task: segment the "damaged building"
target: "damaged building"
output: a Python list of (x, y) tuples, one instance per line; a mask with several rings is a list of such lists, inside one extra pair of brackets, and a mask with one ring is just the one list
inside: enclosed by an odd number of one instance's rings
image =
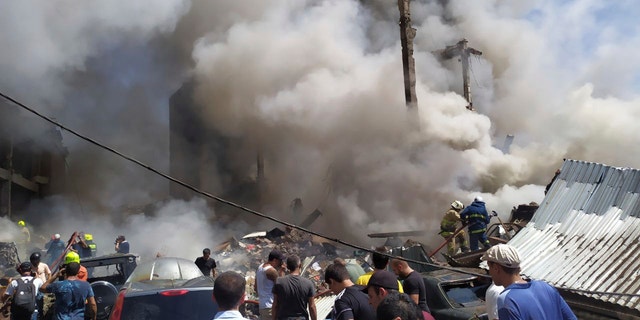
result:
[(63, 146), (61, 133), (59, 129), (24, 111), (17, 106), (3, 100), (0, 104), (0, 215), (14, 220), (21, 219), (29, 220), (31, 213), (27, 212), (30, 202), (35, 199), (39, 199), (64, 192), (65, 186), (67, 149)]
[[(256, 151), (255, 157), (248, 157), (256, 161), (238, 161), (238, 157), (233, 153), (239, 150), (235, 147), (243, 143), (243, 138), (226, 136), (205, 121), (205, 107), (195, 102), (193, 97), (195, 82), (186, 82), (170, 99), (170, 175), (187, 183), (197, 188), (232, 201), (237, 201), (253, 207), (260, 207), (260, 199), (261, 191), (264, 187), (264, 182), (262, 164)], [(171, 184), (170, 193), (173, 198), (188, 199), (193, 197), (192, 191), (178, 184)], [(218, 206), (218, 203), (213, 203), (217, 210), (234, 210), (226, 206)]]

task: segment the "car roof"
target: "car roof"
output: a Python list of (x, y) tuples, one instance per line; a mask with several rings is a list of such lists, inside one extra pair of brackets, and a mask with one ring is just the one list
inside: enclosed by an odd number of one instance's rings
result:
[(147, 282), (168, 281), (180, 281), (185, 282), (192, 279), (203, 277), (203, 274), (193, 261), (181, 258), (173, 257), (161, 257), (153, 260), (140, 263), (129, 277), (126, 283), (141, 282), (149, 283)]

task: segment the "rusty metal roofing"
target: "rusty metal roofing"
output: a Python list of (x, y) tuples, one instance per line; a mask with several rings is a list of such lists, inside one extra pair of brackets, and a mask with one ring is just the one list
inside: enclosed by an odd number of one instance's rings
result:
[(572, 160), (565, 160), (560, 173), (554, 181), (539, 208), (528, 225), (517, 234), (509, 243), (517, 248), (521, 256), (522, 273), (534, 279), (542, 279), (558, 287), (577, 289), (579, 294), (638, 310), (640, 310), (640, 188), (640, 173), (638, 169), (613, 167), (601, 164)]

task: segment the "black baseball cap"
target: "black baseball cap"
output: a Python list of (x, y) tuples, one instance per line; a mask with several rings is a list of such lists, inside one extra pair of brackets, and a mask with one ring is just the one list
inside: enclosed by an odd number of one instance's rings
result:
[(285, 257), (280, 251), (276, 250), (272, 250), (269, 255), (268, 257), (268, 261), (270, 261), (274, 259), (279, 259), (277, 260), (283, 261), (286, 259)]
[(395, 274), (385, 270), (379, 270), (375, 272), (370, 278), (368, 282), (366, 287), (361, 291), (367, 293), (369, 286), (375, 286), (384, 288), (390, 290), (394, 290), (398, 291), (399, 289), (398, 280)]

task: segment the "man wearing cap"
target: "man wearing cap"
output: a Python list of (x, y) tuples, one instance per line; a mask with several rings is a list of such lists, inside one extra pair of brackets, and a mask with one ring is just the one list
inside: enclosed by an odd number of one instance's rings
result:
[(486, 228), (490, 221), (490, 217), (486, 209), (482, 196), (477, 196), (471, 204), (460, 212), (460, 217), (464, 224), (468, 225), (470, 249), (474, 251), (479, 249), (478, 242), (479, 242), (486, 248), (490, 248), (490, 243), (486, 235)]
[(272, 250), (269, 254), (267, 262), (264, 263), (259, 266), (256, 272), (256, 279), (254, 283), (254, 289), (259, 298), (259, 314), (261, 320), (272, 320), (273, 291), (273, 287), (277, 278), (280, 276), (284, 275), (283, 263), (284, 259), (284, 255), (278, 250)]
[[(51, 293), (55, 294), (55, 309), (54, 319), (85, 319), (85, 300), (91, 314), (91, 319), (95, 320), (97, 312), (96, 302), (92, 288), (88, 282), (79, 280), (77, 276), (80, 266), (78, 262), (71, 262), (65, 266), (65, 268), (58, 271), (41, 286), (40, 291), (44, 293)], [(63, 270), (64, 272), (64, 281), (56, 281)]]
[(44, 247), (47, 248), (48, 264), (49, 266), (54, 267), (54, 262), (62, 256), (66, 246), (61, 240), (61, 234), (54, 234), (52, 237), (50, 242)]
[[(372, 275), (368, 282), (367, 287), (362, 291), (368, 293), (369, 302), (376, 311), (383, 300), (383, 299), (392, 293), (398, 293), (398, 283), (396, 275), (386, 270), (379, 270)], [(423, 314), (424, 320), (434, 320), (431, 314), (421, 309)]]
[(77, 263), (79, 264), (79, 268), (78, 272), (76, 276), (78, 280), (87, 281), (88, 279), (88, 274), (87, 270), (84, 266), (80, 265), (80, 257), (77, 252), (71, 251), (70, 250), (65, 257), (64, 264), (66, 266), (71, 263)]
[(214, 259), (210, 257), (211, 252), (209, 248), (205, 248), (203, 251), (203, 256), (199, 257), (195, 260), (195, 263), (201, 271), (205, 276), (216, 277), (216, 269), (217, 265)]
[(489, 272), (495, 284), (506, 288), (499, 296), (497, 304), (499, 320), (524, 319), (548, 320), (555, 319), (571, 320), (577, 319), (566, 302), (560, 295), (556, 289), (545, 282), (535, 280), (528, 282), (522, 279), (520, 275), (520, 258), (516, 249), (508, 244), (499, 244), (488, 249), (481, 259), (487, 261)]
[[(460, 216), (460, 212), (464, 207), (463, 203), (457, 200), (451, 203), (450, 208), (445, 214), (441, 222), (441, 229), (439, 233), (442, 237), (449, 240), (447, 244), (448, 253), (451, 257), (456, 254), (458, 249), (457, 245), (459, 245), (462, 252), (469, 252), (469, 246), (466, 238), (466, 234), (462, 228), (458, 230), (461, 219)], [(454, 239), (449, 239), (449, 238), (455, 235)]]
[(335, 263), (328, 266), (325, 270), (324, 280), (328, 285), (329, 288), (337, 297), (334, 303), (334, 310), (335, 314), (333, 319), (338, 320), (351, 320), (355, 319), (362, 320), (371, 320), (375, 319), (375, 314), (373, 308), (368, 302), (368, 298), (367, 294), (363, 293), (360, 287), (354, 286), (347, 269), (345, 265), (339, 263)]
[[(21, 319), (29, 320), (34, 312), (36, 303), (35, 297), (43, 283), (41, 279), (37, 277), (33, 277), (31, 272), (32, 266), (30, 262), (23, 262), (17, 269), (21, 276), (20, 278), (14, 279), (10, 283), (0, 301), (4, 304), (9, 297), (14, 297), (15, 302), (15, 294), (24, 295), (24, 290), (31, 290), (33, 301), (33, 308), (30, 310), (17, 306), (15, 303), (11, 305), (11, 319), (14, 320), (23, 320)], [(25, 288), (25, 284), (32, 287), (29, 289)]]
[(292, 255), (287, 258), (286, 265), (290, 273), (289, 275), (277, 279), (273, 288), (274, 299), (272, 307), (273, 320), (302, 320), (306, 319), (317, 320), (317, 312), (314, 298), (315, 292), (315, 287), (311, 280), (304, 278), (300, 276), (301, 268), (301, 260), (297, 255)]

